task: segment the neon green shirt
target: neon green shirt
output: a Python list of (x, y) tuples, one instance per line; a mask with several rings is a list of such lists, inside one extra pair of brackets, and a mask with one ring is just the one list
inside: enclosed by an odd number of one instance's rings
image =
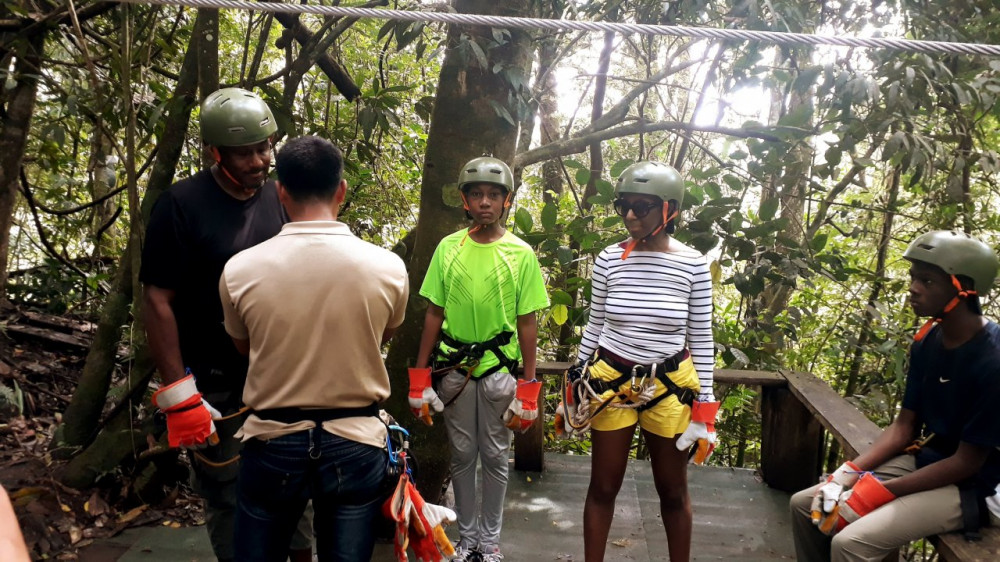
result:
[[(484, 342), (507, 330), (515, 335), (509, 343), (501, 348), (507, 358), (520, 360), (521, 355), (517, 337), (516, 317), (545, 308), (549, 303), (544, 281), (533, 248), (507, 230), (498, 241), (481, 245), (468, 236), (466, 228), (444, 238), (436, 248), (419, 293), (444, 310), (443, 332), (454, 339), (466, 343)], [(476, 376), (500, 362), (492, 352), (487, 352), (472, 375)], [(440, 348), (447, 353), (454, 350), (442, 343)]]

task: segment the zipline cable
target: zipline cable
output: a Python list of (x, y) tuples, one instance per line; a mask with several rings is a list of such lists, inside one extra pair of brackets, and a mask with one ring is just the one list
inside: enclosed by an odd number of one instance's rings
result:
[(154, 4), (187, 6), (197, 8), (233, 9), (276, 13), (311, 14), (338, 17), (369, 18), (402, 21), (476, 25), (500, 28), (591, 31), (598, 32), (634, 33), (658, 36), (678, 36), (720, 40), (760, 41), (788, 46), (808, 46), (825, 45), (899, 50), (929, 54), (955, 54), (1000, 56), (1000, 45), (887, 38), (867, 38), (852, 36), (835, 36), (801, 33), (710, 28), (689, 26), (623, 23), (481, 15), (333, 6), (228, 0), (117, 0), (133, 4)]

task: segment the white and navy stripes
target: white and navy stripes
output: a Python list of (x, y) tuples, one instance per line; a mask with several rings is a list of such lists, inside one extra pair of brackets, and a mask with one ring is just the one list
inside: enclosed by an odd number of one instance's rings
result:
[(697, 252), (673, 253), (633, 251), (627, 260), (622, 260), (623, 245), (615, 244), (604, 249), (596, 260), (593, 272), (589, 320), (578, 351), (578, 359), (585, 360), (591, 358), (599, 346), (623, 358), (639, 363), (655, 363), (672, 356), (687, 347), (690, 351), (700, 382), (700, 401), (713, 401), (714, 343), (712, 329), (712, 282), (706, 258)]

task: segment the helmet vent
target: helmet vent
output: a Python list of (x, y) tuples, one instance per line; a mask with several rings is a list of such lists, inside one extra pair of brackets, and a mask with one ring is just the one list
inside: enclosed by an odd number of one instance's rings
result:
[(228, 131), (232, 133), (241, 133), (246, 131), (245, 127), (239, 126), (233, 126), (235, 127), (231, 127), (227, 128)]
[(501, 171), (496, 169), (491, 169), (493, 170), (489, 170), (490, 173), (498, 175), (501, 175), (502, 173)]
[(646, 178), (634, 178), (634, 180), (633, 181), (637, 183), (647, 183), (649, 180)]
[(270, 118), (264, 117), (266, 118), (262, 119), (259, 123), (259, 126), (264, 127), (270, 123)]
[(934, 250), (935, 247), (931, 245), (920, 243), (922, 244), (918, 244), (918, 247), (925, 250)]

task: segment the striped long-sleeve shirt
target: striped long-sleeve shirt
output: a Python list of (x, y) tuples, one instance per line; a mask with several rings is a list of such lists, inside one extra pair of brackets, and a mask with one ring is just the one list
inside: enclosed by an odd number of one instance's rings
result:
[(599, 346), (623, 358), (639, 363), (660, 362), (688, 346), (700, 381), (700, 401), (713, 401), (714, 343), (712, 329), (712, 282), (706, 258), (696, 252), (673, 253), (633, 251), (626, 260), (622, 261), (623, 245), (615, 244), (604, 249), (596, 260), (593, 272), (589, 320), (578, 351), (578, 359), (582, 361), (591, 358)]

